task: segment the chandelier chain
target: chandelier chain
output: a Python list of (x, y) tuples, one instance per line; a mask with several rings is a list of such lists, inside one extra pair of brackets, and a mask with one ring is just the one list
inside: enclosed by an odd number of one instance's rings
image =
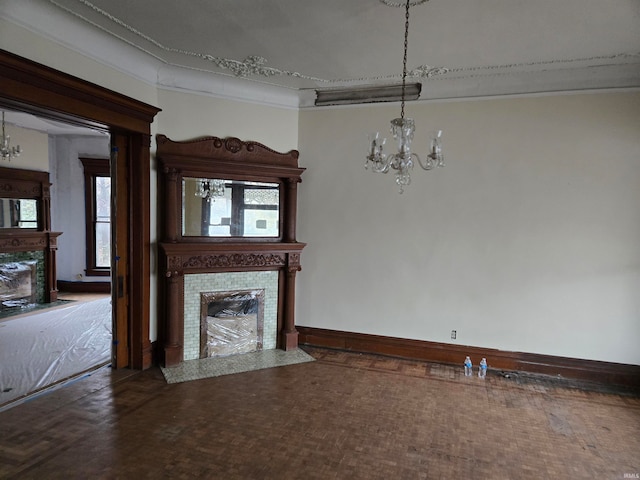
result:
[(406, 86), (407, 66), (408, 39), (409, 27), (409, 16), (410, 0), (407, 0), (406, 4), (405, 13), (405, 23), (404, 46), (403, 68), (402, 81), (401, 104), (401, 119), (404, 119), (405, 99)]

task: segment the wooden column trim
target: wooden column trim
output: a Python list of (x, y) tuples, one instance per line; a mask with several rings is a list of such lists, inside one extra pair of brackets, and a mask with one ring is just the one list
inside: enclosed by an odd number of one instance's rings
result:
[(290, 267), (286, 269), (286, 279), (285, 281), (286, 297), (284, 304), (283, 319), (283, 329), (281, 333), (282, 337), (281, 343), (283, 349), (287, 351), (295, 349), (298, 347), (298, 333), (295, 327), (295, 284), (297, 268)]
[(184, 321), (182, 292), (184, 288), (184, 277), (181, 272), (175, 271), (167, 271), (165, 275), (167, 279), (166, 288), (166, 306), (167, 318), (165, 334), (164, 355), (164, 364), (168, 367), (177, 365), (183, 361), (184, 353)]
[(297, 206), (297, 187), (300, 180), (297, 178), (287, 178), (285, 181), (285, 207), (288, 213), (286, 217), (286, 222), (284, 226), (284, 235), (283, 242), (296, 242), (296, 228)]
[[(178, 169), (171, 167), (164, 167), (165, 179), (165, 186), (166, 203), (175, 204), (178, 202), (178, 187), (177, 183), (178, 179)], [(165, 212), (164, 219), (164, 236), (167, 242), (175, 242), (178, 237), (179, 222), (176, 209), (169, 209)]]

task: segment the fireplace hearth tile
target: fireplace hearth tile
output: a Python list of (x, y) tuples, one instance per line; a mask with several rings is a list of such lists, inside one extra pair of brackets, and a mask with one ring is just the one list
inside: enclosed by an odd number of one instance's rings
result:
[(170, 384), (245, 372), (314, 361), (315, 359), (300, 349), (288, 351), (272, 349), (225, 357), (218, 357), (188, 360), (174, 367), (167, 368), (161, 367), (165, 380)]

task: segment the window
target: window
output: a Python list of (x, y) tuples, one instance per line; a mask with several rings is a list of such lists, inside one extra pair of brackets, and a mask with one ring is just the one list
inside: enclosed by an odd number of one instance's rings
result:
[(84, 168), (85, 190), (86, 246), (86, 276), (110, 276), (111, 258), (111, 184), (109, 159), (80, 158)]

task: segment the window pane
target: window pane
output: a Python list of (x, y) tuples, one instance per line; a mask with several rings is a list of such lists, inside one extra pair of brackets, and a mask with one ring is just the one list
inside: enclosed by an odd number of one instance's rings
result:
[(111, 200), (110, 177), (95, 177), (95, 184), (96, 220), (104, 220), (108, 221), (110, 218), (110, 204)]
[(20, 218), (19, 227), (22, 228), (37, 228), (37, 200), (33, 199), (19, 199)]
[(232, 202), (231, 197), (231, 189), (226, 188), (224, 193), (225, 193), (224, 197), (215, 197), (208, 202), (210, 210), (210, 216), (208, 234), (211, 236), (230, 236), (231, 210), (231, 206)]
[(111, 264), (111, 258), (110, 223), (105, 223), (101, 222), (95, 224), (96, 244), (96, 249), (95, 253), (96, 257), (96, 268), (110, 268)]
[(256, 205), (278, 205), (279, 201), (279, 191), (277, 187), (276, 188), (262, 189), (245, 189), (245, 199), (244, 197), (245, 204)]

